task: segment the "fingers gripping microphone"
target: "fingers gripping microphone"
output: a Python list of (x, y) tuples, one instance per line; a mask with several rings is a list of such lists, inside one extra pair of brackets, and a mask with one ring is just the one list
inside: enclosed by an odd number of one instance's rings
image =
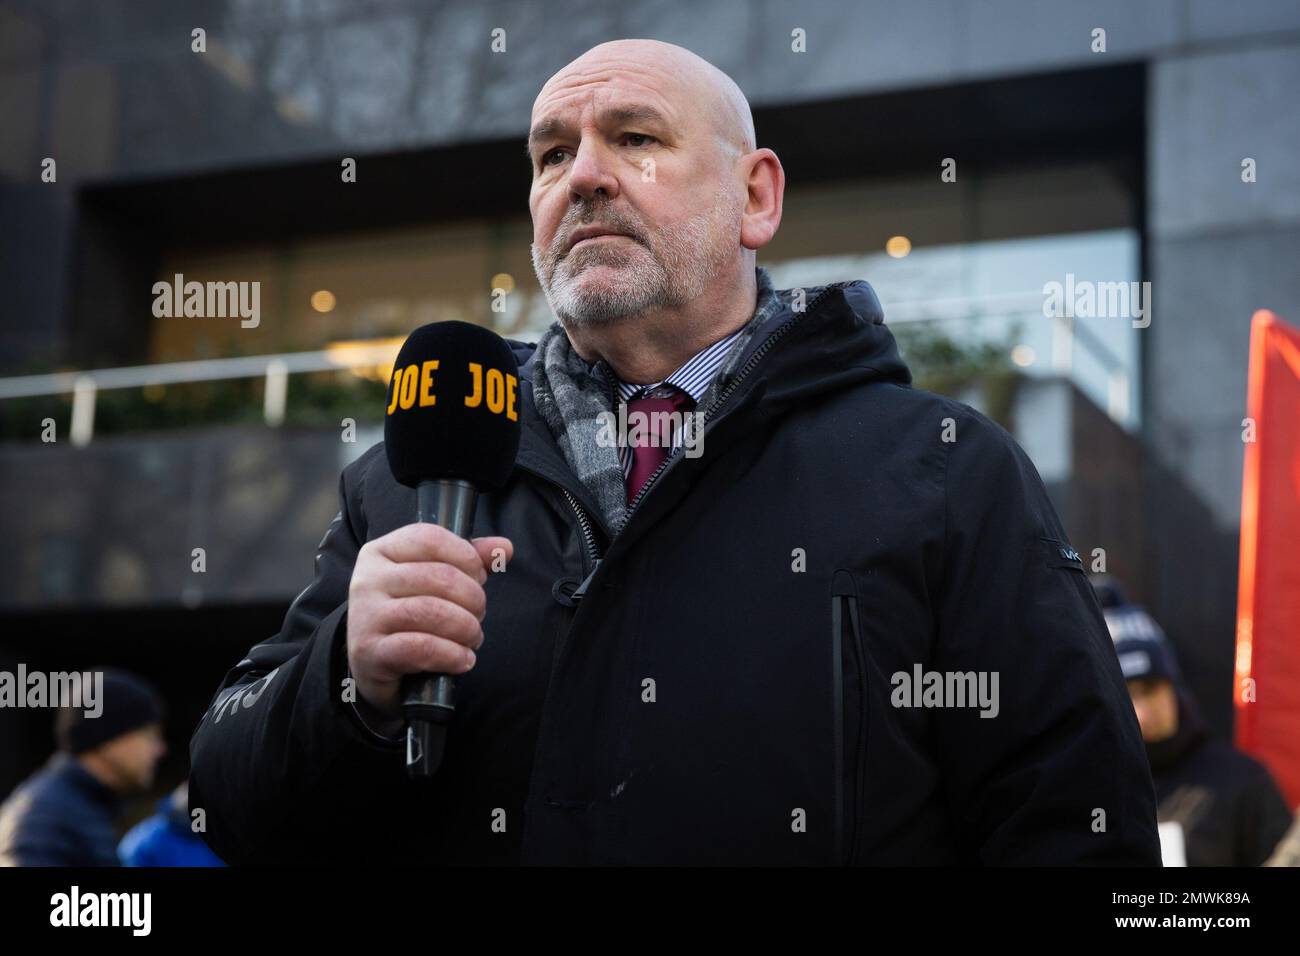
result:
[[(398, 354), (389, 388), (385, 425), (386, 454), (395, 479), (417, 491), (417, 521), (435, 523), (464, 538), (470, 537), (478, 493), (499, 490), (507, 481), (515, 463), (520, 439), (518, 365), (506, 340), (484, 327), (457, 321), (445, 321), (419, 327), (408, 338)], [(448, 725), (454, 713), (454, 677), (444, 674), (410, 674), (401, 684), (402, 709), (407, 720), (406, 770), (411, 778), (429, 778), (436, 772), (442, 760)]]

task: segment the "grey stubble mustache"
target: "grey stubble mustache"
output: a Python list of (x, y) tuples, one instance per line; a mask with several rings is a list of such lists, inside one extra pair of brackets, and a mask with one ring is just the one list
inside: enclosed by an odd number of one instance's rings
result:
[[(552, 275), (559, 262), (568, 254), (569, 238), (576, 229), (593, 224), (596, 220), (598, 213), (604, 210), (606, 214), (600, 220), (600, 226), (623, 233), (639, 244), (645, 246), (641, 231), (632, 223), (628, 222), (625, 215), (615, 211), (609, 200), (602, 203), (586, 203), (582, 206), (572, 205), (561, 221), (548, 253), (548, 257)], [(580, 211), (575, 215), (575, 209)]]

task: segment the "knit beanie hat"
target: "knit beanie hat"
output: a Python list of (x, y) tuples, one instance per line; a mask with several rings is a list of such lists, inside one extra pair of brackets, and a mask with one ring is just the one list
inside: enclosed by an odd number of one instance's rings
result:
[[(127, 672), (108, 669), (98, 669), (90, 673), (102, 674), (102, 687), (97, 708), (77, 707), (62, 707), (56, 717), (55, 736), (60, 749), (74, 755), (83, 753), (125, 734), (151, 724), (162, 722), (164, 710), (161, 698), (153, 686), (146, 681)], [(86, 716), (86, 709), (99, 709), (98, 716)]]

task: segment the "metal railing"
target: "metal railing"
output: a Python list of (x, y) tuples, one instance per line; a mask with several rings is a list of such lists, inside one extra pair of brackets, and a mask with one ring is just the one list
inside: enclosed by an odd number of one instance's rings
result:
[(1082, 386), (1083, 382), (1076, 356), (1081, 355), (1097, 367), (1106, 380), (1104, 409), (1113, 420), (1127, 427), (1133, 404), (1134, 381), (1128, 366), (1085, 324), (1070, 316), (1044, 316), (1043, 311), (1044, 294), (1040, 289), (980, 296), (893, 302), (886, 306), (886, 319), (895, 329), (912, 323), (955, 327), (969, 333), (971, 329), (996, 321), (1009, 322), (1019, 320), (1051, 323), (1049, 367), (1052, 373), (1072, 380)]
[(402, 338), (369, 342), (339, 343), (318, 351), (200, 360), (137, 366), (0, 378), (0, 399), (73, 394), (70, 439), (74, 446), (84, 446), (93, 439), (96, 397), (101, 390), (133, 388), (259, 377), (265, 378), (263, 413), (267, 424), (273, 427), (283, 424), (287, 401), (289, 375), (329, 371), (371, 369), (386, 379), (397, 356)]
[[(73, 446), (84, 446), (93, 439), (96, 401), (99, 391), (261, 377), (265, 379), (263, 415), (268, 426), (277, 427), (285, 420), (289, 375), (344, 370), (372, 370), (372, 375), (386, 382), (403, 340), (399, 337), (378, 340), (334, 343), (324, 350), (200, 360), (0, 378), (0, 399), (72, 394), (70, 437)], [(1077, 350), (1098, 366), (1106, 378), (1106, 410), (1112, 419), (1125, 426), (1130, 412), (1133, 384), (1128, 368), (1097, 336), (1074, 318), (1043, 317), (1041, 290), (979, 296), (888, 303), (887, 320), (896, 328), (911, 324), (946, 325), (967, 334), (994, 321), (1009, 323), (1016, 320), (1051, 321), (1050, 370), (1081, 385), (1075, 358)]]

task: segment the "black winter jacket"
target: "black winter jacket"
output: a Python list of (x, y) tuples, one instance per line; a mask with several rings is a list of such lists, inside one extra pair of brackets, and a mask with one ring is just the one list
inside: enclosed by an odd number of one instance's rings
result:
[(1174, 737), (1146, 746), (1157, 798), (1157, 818), (1160, 824), (1177, 823), (1183, 833), (1185, 863), (1189, 866), (1253, 867), (1262, 865), (1276, 849), (1293, 821), (1292, 813), (1266, 766), (1227, 743), (1211, 736), (1189, 694), (1180, 681), (1175, 683), (1178, 699), (1179, 725)]
[[(522, 441), (516, 469), (503, 492), (480, 496), (472, 534), (509, 536), (516, 550), (508, 570), (489, 576), (485, 636), (474, 670), (458, 680), (458, 706), (441, 771), (426, 785), (404, 779), (402, 747), (371, 732), (342, 698), (349, 575), (360, 545), (414, 520), (415, 492), (395, 483), (379, 445), (342, 472), (340, 512), (319, 546), (314, 580), (290, 607), (279, 634), (253, 647), (227, 677), (192, 739), (191, 806), (206, 809), (208, 842), (228, 862), (350, 862), (620, 864), (802, 864), (1099, 863), (1160, 865), (1153, 790), (1134, 713), (1096, 599), (1030, 462), (1005, 431), (964, 405), (913, 389), (872, 289), (861, 280), (808, 291), (805, 311), (784, 310), (745, 346), (750, 355), (705, 427), (701, 457), (672, 455), (613, 539), (531, 401), (531, 344), (512, 343), (521, 362)], [(999, 675), (997, 709), (929, 707), (901, 681), (930, 673)]]

